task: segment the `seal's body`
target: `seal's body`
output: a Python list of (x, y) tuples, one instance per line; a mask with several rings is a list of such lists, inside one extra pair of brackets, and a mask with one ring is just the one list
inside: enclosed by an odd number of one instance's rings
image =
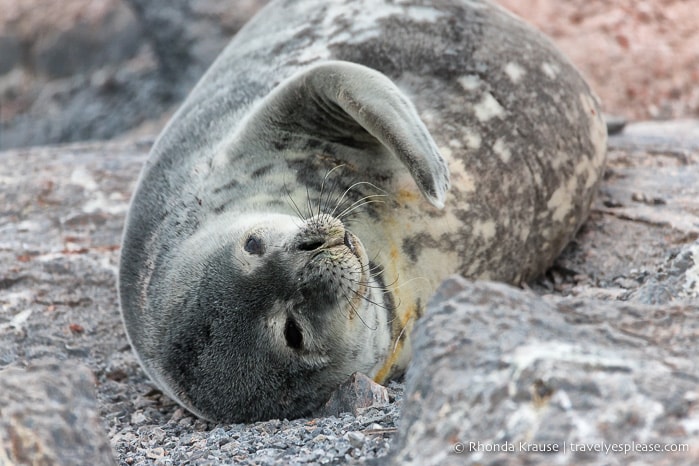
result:
[(410, 328), (439, 282), (451, 274), (516, 283), (530, 279), (550, 265), (585, 218), (605, 161), (606, 132), (596, 100), (581, 77), (544, 37), (495, 5), (476, 0), (404, 1), (274, 0), (244, 27), (209, 70), (157, 140), (141, 176), (126, 224), (120, 271), (120, 300), (128, 335), (146, 371), (166, 393), (199, 416), (221, 422), (304, 416), (324, 401), (334, 387), (357, 370), (381, 382), (403, 371), (410, 355)]

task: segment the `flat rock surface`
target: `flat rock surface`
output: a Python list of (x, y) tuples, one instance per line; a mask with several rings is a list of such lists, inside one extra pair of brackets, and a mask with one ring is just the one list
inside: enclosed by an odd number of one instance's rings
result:
[(534, 286), (539, 292), (552, 291), (563, 295), (584, 296), (605, 299), (633, 300), (649, 304), (666, 302), (672, 299), (671, 295), (663, 294), (662, 286), (673, 286), (680, 272), (674, 271), (673, 267), (682, 267), (681, 258), (674, 260), (699, 238), (699, 125), (696, 120), (673, 123), (637, 123), (629, 125), (622, 134), (610, 137), (606, 176), (594, 204), (592, 214), (575, 239), (565, 250), (547, 276), (547, 280), (541, 280)]
[(116, 464), (98, 412), (94, 389), (94, 379), (91, 371), (79, 363), (63, 361), (36, 365), (29, 369), (11, 368), (3, 370), (0, 377), (0, 426), (0, 464), (6, 465), (17, 464), (78, 464), (107, 465)]
[[(346, 414), (324, 418), (218, 426), (196, 420), (156, 390), (140, 368), (129, 347), (120, 321), (116, 291), (116, 276), (121, 231), (130, 196), (152, 140), (11, 150), (0, 153), (0, 375), (8, 368), (27, 368), (49, 357), (86, 366), (95, 376), (99, 415), (119, 464), (198, 464), (223, 463), (296, 464), (369, 459), (385, 456), (398, 423), (403, 397), (401, 384), (389, 385), (389, 403)], [(616, 320), (637, 311), (670, 323), (658, 336), (641, 325), (628, 338), (637, 345), (658, 344), (657, 356), (646, 363), (625, 358), (640, 354), (652, 357), (651, 351), (637, 348), (617, 355), (628, 366), (651, 367), (660, 357), (668, 359), (680, 340), (690, 352), (696, 340), (696, 311), (680, 313), (679, 307), (696, 300), (696, 242), (699, 237), (698, 150), (678, 138), (667, 137), (650, 145), (638, 138), (623, 142), (615, 137), (610, 142), (609, 170), (589, 221), (547, 275), (531, 285), (536, 293), (582, 303), (574, 315), (584, 318), (588, 309), (602, 332), (621, 324)], [(694, 418), (696, 405), (683, 391), (677, 420), (666, 426), (685, 426), (678, 439), (696, 438)], [(638, 400), (638, 410), (670, 409), (659, 391), (650, 391)], [(673, 356), (696, 388), (696, 364), (685, 352)], [(507, 460), (545, 464), (538, 456), (519, 456)], [(496, 337), (484, 332), (471, 337), (491, 341)], [(627, 423), (611, 424), (621, 428), (637, 429)], [(595, 305), (598, 299), (622, 304)], [(461, 418), (465, 427), (478, 419)], [(660, 134), (673, 134), (672, 128), (665, 128)], [(574, 343), (585, 346), (582, 336)], [(556, 306), (545, 304), (550, 314)], [(609, 341), (605, 351), (614, 351)], [(677, 318), (679, 327), (669, 325)], [(597, 381), (603, 393), (606, 385)]]

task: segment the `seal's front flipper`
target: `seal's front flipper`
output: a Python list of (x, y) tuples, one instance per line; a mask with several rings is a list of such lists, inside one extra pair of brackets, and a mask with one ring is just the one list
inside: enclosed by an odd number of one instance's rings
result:
[(366, 148), (379, 144), (401, 160), (410, 172), (420, 190), (429, 202), (440, 208), (444, 206), (446, 192), (449, 187), (449, 170), (434, 141), (411, 103), (389, 78), (373, 69), (353, 63), (340, 61), (328, 61), (303, 70), (282, 83), (258, 104), (237, 135), (246, 141), (255, 140), (257, 144), (269, 138), (270, 128), (276, 134), (287, 134), (292, 141), (297, 137), (302, 140), (317, 139), (357, 148)]

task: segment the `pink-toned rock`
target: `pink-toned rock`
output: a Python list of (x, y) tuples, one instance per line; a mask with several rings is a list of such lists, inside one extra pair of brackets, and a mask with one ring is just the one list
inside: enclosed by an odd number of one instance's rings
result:
[(386, 388), (378, 384), (364, 374), (358, 373), (353, 373), (350, 378), (336, 389), (326, 403), (316, 414), (318, 416), (338, 416), (342, 413), (351, 413), (356, 416), (363, 410), (375, 405), (385, 404), (389, 402), (389, 396)]

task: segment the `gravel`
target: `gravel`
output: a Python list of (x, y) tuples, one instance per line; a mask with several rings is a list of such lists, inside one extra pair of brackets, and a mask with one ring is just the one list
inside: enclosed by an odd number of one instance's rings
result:
[(273, 420), (248, 424), (214, 425), (193, 417), (182, 408), (169, 402), (165, 396), (154, 390), (134, 401), (136, 409), (131, 412), (119, 411), (108, 414), (105, 420), (112, 444), (120, 464), (132, 465), (225, 464), (293, 465), (308, 464), (343, 464), (349, 462), (360, 463), (386, 455), (392, 435), (396, 430), (403, 393), (403, 383), (391, 382), (388, 387), (390, 402), (384, 405), (365, 408), (357, 417), (348, 413), (324, 418), (288, 420)]

